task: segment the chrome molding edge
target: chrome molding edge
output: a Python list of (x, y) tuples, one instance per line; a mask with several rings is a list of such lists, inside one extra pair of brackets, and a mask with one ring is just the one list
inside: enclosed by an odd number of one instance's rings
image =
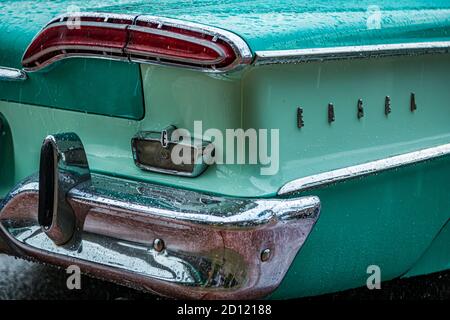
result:
[(4, 67), (0, 67), (0, 81), (23, 81), (27, 79), (28, 78), (26, 73), (22, 70), (11, 68)]
[(321, 186), (335, 183), (359, 177), (378, 173), (383, 171), (417, 163), (448, 155), (450, 154), (450, 144), (446, 144), (439, 146), (394, 156), (362, 164), (334, 170), (297, 179), (287, 183), (278, 191), (278, 195), (280, 196), (307, 190)]
[(441, 41), (439, 42), (425, 42), (411, 43), (389, 44), (354, 46), (333, 47), (325, 48), (317, 48), (290, 50), (256, 51), (253, 65), (285, 64), (290, 63), (299, 63), (316, 61), (369, 58), (408, 55), (416, 55), (438, 53), (450, 53), (450, 41)]
[[(99, 27), (106, 26), (110, 28), (126, 29), (157, 34), (159, 33), (167, 35), (170, 34), (175, 37), (188, 41), (192, 41), (189, 36), (178, 35), (174, 33), (157, 29), (153, 30), (143, 27), (137, 26), (136, 22), (150, 22), (163, 26), (177, 27), (189, 31), (200, 32), (211, 36), (215, 39), (221, 39), (231, 46), (236, 56), (236, 60), (231, 64), (222, 68), (207, 68), (207, 66), (184, 65), (169, 61), (167, 57), (160, 55), (141, 54), (137, 51), (131, 50), (127, 48), (128, 42), (120, 53), (126, 54), (128, 56), (114, 56), (119, 52), (112, 52), (107, 48), (98, 48), (97, 52), (66, 53), (64, 49), (75, 49), (77, 50), (96, 49), (92, 47), (86, 48), (82, 46), (52, 47), (47, 49), (47, 51), (60, 50), (64, 52), (34, 67), (26, 67), (25, 70), (29, 72), (39, 71), (48, 67), (56, 62), (66, 59), (73, 58), (95, 58), (119, 61), (124, 61), (156, 65), (164, 65), (195, 70), (210, 73), (221, 73), (237, 71), (250, 64), (253, 59), (253, 53), (245, 41), (237, 35), (231, 32), (221, 29), (197, 23), (180, 20), (148, 15), (135, 15), (89, 12), (84, 12), (73, 15), (64, 14), (53, 19), (42, 28), (33, 39), (25, 51), (25, 54), (33, 43), (43, 31), (50, 27), (59, 26), (65, 23), (69, 19), (86, 17), (93, 18), (99, 18), (103, 20), (102, 22), (84, 21), (80, 21), (80, 27), (87, 26), (95, 26)], [(42, 52), (27, 59), (23, 58), (21, 62), (25, 64), (49, 52)], [(121, 20), (131, 20), (133, 24), (120, 24), (115, 27), (111, 19)], [(190, 63), (190, 60), (179, 58), (179, 62), (185, 62)], [(211, 48), (215, 50), (221, 50), (212, 43)], [(204, 41), (200, 40), (198, 41), (204, 44)], [(172, 57), (170, 60), (177, 60)]]
[[(0, 237), (6, 239), (8, 245), (15, 254), (29, 257), (44, 262), (65, 267), (76, 263), (83, 272), (102, 278), (171, 297), (203, 299), (244, 299), (261, 298), (269, 294), (278, 287), (296, 255), (309, 235), (320, 214), (320, 201), (315, 195), (290, 199), (253, 199), (220, 197), (197, 192), (133, 181), (91, 173), (90, 179), (79, 182), (67, 192), (65, 199), (72, 209), (75, 217), (75, 231), (70, 241), (60, 245), (54, 242), (40, 226), (38, 215), (41, 189), (38, 175), (31, 176), (18, 185), (0, 205)], [(76, 138), (63, 141), (67, 150), (80, 145)], [(62, 139), (56, 139), (56, 144), (62, 144)]]

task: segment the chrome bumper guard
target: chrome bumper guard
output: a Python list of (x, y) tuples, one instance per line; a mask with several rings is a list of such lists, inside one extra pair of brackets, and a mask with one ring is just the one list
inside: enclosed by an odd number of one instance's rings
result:
[[(55, 198), (53, 224), (65, 219), (57, 215), (74, 215), (75, 225), (69, 241), (62, 243), (52, 238), (52, 223), (44, 226), (39, 221), (40, 210), (45, 203), (39, 198), (46, 197), (42, 189), (40, 193), (38, 174), (30, 177), (16, 187), (2, 203), (0, 214), (0, 230), (15, 253), (60, 266), (78, 265), (85, 273), (170, 297), (202, 299), (250, 299), (263, 297), (271, 293), (279, 285), (297, 253), (309, 235), (319, 215), (321, 203), (317, 197), (312, 196), (290, 199), (242, 199), (221, 197), (96, 174), (86, 175), (86, 165), (79, 161), (83, 156), (70, 163), (66, 162), (71, 158), (64, 152), (74, 152), (73, 148), (59, 148), (60, 141), (69, 142), (77, 137), (71, 133), (68, 140), (54, 135), (50, 140), (56, 143), (58, 165), (45, 167), (54, 168), (53, 177), (64, 182), (64, 188), (56, 188), (53, 193)], [(72, 210), (58, 207), (63, 197)], [(76, 171), (81, 172), (86, 179), (73, 178)], [(81, 166), (83, 170), (71, 170), (73, 165)], [(76, 141), (78, 156), (82, 145)], [(41, 171), (44, 159), (41, 154)], [(62, 190), (64, 197), (57, 193)], [(67, 190), (71, 183), (75, 185)]]

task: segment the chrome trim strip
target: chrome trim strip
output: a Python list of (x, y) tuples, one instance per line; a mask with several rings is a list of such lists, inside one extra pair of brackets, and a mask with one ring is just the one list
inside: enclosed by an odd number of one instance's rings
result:
[(0, 67), (0, 81), (23, 81), (27, 79), (28, 78), (26, 72), (22, 70), (11, 68), (4, 67)]
[(65, 59), (78, 58), (92, 59), (96, 59), (114, 61), (125, 62), (129, 62), (129, 59), (125, 57), (125, 58), (118, 56), (111, 55), (107, 55), (101, 56), (97, 54), (83, 53), (84, 54), (76, 53), (71, 53), (69, 54), (63, 54), (55, 56), (51, 59), (50, 59), (43, 64), (41, 64), (33, 68), (26, 68), (24, 69), (28, 72), (34, 72), (42, 70), (52, 65), (52, 64)]
[(303, 49), (291, 50), (256, 51), (253, 65), (283, 64), (288, 63), (298, 63), (314, 61), (349, 59), (369, 58), (404, 55), (415, 55), (437, 53), (450, 53), (450, 41), (439, 41), (435, 42), (425, 42), (411, 43), (389, 44), (351, 46)]
[(69, 198), (79, 203), (115, 208), (134, 212), (137, 215), (152, 216), (156, 218), (174, 219), (194, 225), (203, 225), (226, 230), (230, 228), (251, 228), (267, 224), (274, 220), (279, 219), (286, 221), (296, 216), (290, 217), (293, 212), (309, 210), (313, 212), (320, 207), (320, 201), (318, 197), (312, 196), (286, 200), (276, 199), (262, 199), (228, 198), (208, 195), (195, 192), (136, 182), (118, 178), (107, 177), (97, 174), (92, 174), (92, 180), (81, 184), (69, 191)]
[[(108, 48), (93, 46), (69, 45), (63, 45), (59, 46), (53, 46), (45, 49), (25, 60), (23, 60), (23, 63), (26, 64), (38, 59), (43, 56), (49, 53), (54, 51), (73, 50), (77, 50), (94, 51), (91, 53), (71, 53), (59, 54), (50, 59), (45, 63), (41, 64), (37, 67), (33, 68), (28, 68), (25, 70), (32, 71), (42, 68), (53, 63), (54, 61), (69, 57), (83, 57), (87, 55), (93, 57), (98, 56), (100, 52), (112, 54), (113, 53), (120, 54), (124, 53), (122, 49)], [(121, 60), (127, 60), (126, 58)]]
[(102, 18), (105, 20), (102, 22), (108, 22), (109, 18), (110, 19), (129, 20), (132, 21), (134, 20), (136, 16), (135, 15), (127, 14), (109, 13), (97, 12), (76, 12), (78, 13), (72, 15), (66, 14), (62, 14), (54, 18), (47, 23), (40, 31), (44, 30), (44, 29), (50, 25), (58, 22), (62, 22), (66, 19), (71, 17), (80, 18), (86, 17), (91, 18)]
[(450, 154), (450, 144), (447, 144), (395, 156), (394, 156), (362, 164), (334, 170), (297, 179), (287, 183), (277, 192), (279, 196), (307, 190), (321, 186), (339, 182), (359, 177), (377, 173), (383, 171), (417, 163), (436, 158)]
[[(80, 21), (80, 27), (93, 27), (108, 28), (121, 30), (122, 29), (126, 29), (130, 25), (126, 24), (118, 24), (112, 22), (108, 22), (102, 21), (104, 22), (86, 21)], [(47, 29), (59, 27), (67, 27), (67, 22), (56, 22), (54, 23), (49, 23), (45, 29)], [(129, 20), (133, 20), (132, 16)]]

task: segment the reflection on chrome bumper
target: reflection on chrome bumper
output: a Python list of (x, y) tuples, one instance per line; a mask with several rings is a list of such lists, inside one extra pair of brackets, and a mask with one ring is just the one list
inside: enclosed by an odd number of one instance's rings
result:
[(38, 224), (39, 185), (37, 175), (29, 178), (21, 184), (4, 200), (0, 214), (0, 231), (17, 254), (24, 255), (49, 263), (64, 266), (76, 263), (86, 273), (171, 297), (220, 299), (242, 298), (247, 299), (264, 297), (279, 285), (295, 256), (307, 238), (319, 215), (321, 201), (314, 196), (291, 199), (237, 199), (213, 196), (199, 193), (93, 174), (91, 179), (80, 183), (69, 191), (66, 198), (73, 209), (76, 219), (75, 232), (71, 240), (63, 245), (56, 245), (47, 235)]

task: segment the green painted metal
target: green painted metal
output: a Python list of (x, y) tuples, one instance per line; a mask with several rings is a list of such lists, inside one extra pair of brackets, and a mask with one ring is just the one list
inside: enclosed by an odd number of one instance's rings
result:
[[(47, 72), (30, 73), (27, 82), (0, 82), (0, 100), (44, 106), (135, 119), (142, 119), (144, 111), (139, 69), (138, 64), (128, 64), (96, 59), (74, 59), (57, 65)], [(16, 68), (21, 68), (21, 58), (27, 47), (38, 32), (54, 17), (72, 10), (74, 3), (70, 1), (16, 1), (9, 0), (0, 2), (0, 66)], [(88, 1), (84, 0), (80, 8), (84, 9), (86, 5), (95, 6), (97, 1)]]
[(408, 271), (403, 277), (411, 277), (445, 270), (450, 269), (450, 222), (447, 222), (445, 226), (441, 230), (427, 250), (422, 256), (419, 261), (416, 262), (413, 268)]
[[(74, 5), (71, 1), (65, 0), (52, 1), (48, 0), (32, 1), (5, 0), (0, 3), (0, 10), (3, 14), (0, 23), (0, 66), (20, 68), (22, 55), (33, 38), (48, 21), (58, 15), (70, 12), (82, 11), (151, 14), (214, 25), (235, 32), (248, 42), (252, 50), (291, 49), (370, 44), (450, 40), (450, 0), (423, 1), (417, 0), (390, 1), (386, 0), (353, 2), (341, 0), (332, 2), (321, 0), (312, 1), (286, 0), (270, 3), (260, 0), (245, 2), (235, 0), (224, 3), (218, 0), (186, 1), (176, 1), (168, 0), (149, 3), (143, 0), (111, 1), (85, 0)], [(66, 62), (47, 73), (34, 73), (25, 84), (9, 83), (0, 83), (0, 99), (4, 100), (135, 119), (143, 117), (143, 109), (140, 88), (136, 80), (139, 76), (137, 66), (114, 63), (82, 61), (75, 62)], [(102, 92), (103, 96), (96, 94)]]
[(0, 12), (4, 13), (0, 22), (0, 48), (8, 48), (0, 53), (0, 65), (7, 63), (11, 66), (19, 66), (21, 56), (29, 42), (42, 26), (55, 16), (76, 9), (85, 12), (90, 11), (147, 14), (176, 18), (220, 27), (237, 33), (247, 41), (253, 50), (291, 49), (369, 44), (450, 40), (450, 0), (361, 0), (357, 1), (337, 0), (332, 1), (322, 0), (286, 0), (270, 1), (258, 0), (248, 1), (232, 0), (228, 1), (214, 0), (164, 0), (151, 2), (144, 0), (86, 0), (75, 2), (68, 0), (47, 0), (29, 1), (3, 0), (0, 4)]
[[(13, 150), (14, 168), (10, 167), (0, 168), (6, 172), (13, 172), (14, 179), (1, 182), (1, 196), (5, 195), (15, 183), (38, 170), (40, 146), (45, 136), (52, 133), (73, 131), (79, 135), (85, 145), (90, 166), (94, 171), (136, 179), (161, 183), (199, 190), (206, 190), (217, 185), (217, 181), (226, 180), (234, 176), (239, 176), (241, 169), (237, 166), (230, 166), (232, 171), (228, 173), (227, 168), (209, 170), (197, 179), (183, 178), (160, 174), (145, 172), (136, 167), (132, 158), (131, 147), (131, 139), (139, 130), (160, 130), (170, 124), (190, 129), (194, 120), (203, 120), (205, 128), (234, 128), (240, 126), (240, 80), (224, 80), (201, 73), (173, 68), (145, 66), (142, 73), (145, 85), (147, 110), (144, 119), (137, 121), (69, 111), (8, 102), (0, 102), (0, 110), (11, 129), (11, 150)], [(234, 186), (222, 186), (222, 192), (240, 193), (242, 189), (232, 191)], [(195, 94), (198, 90), (202, 90), (202, 94)]]
[[(439, 159), (333, 185), (304, 193), (318, 195), (322, 204), (321, 215), (313, 231), (297, 256), (281, 285), (272, 295), (273, 299), (283, 299), (328, 293), (365, 285), (368, 277), (367, 266), (376, 265), (380, 267), (382, 282), (401, 276), (415, 264), (430, 245), (434, 238), (449, 219), (450, 198), (448, 192), (450, 185), (450, 156)], [(447, 267), (450, 249), (448, 242), (440, 247), (447, 252)], [(438, 271), (431, 268), (421, 270), (427, 272)]]
[(139, 65), (135, 64), (104, 60), (82, 59), (72, 59), (58, 64), (46, 72), (29, 73), (27, 81), (12, 82), (0, 81), (0, 100), (2, 100), (55, 108), (133, 119), (141, 119), (144, 115), (144, 107), (142, 87)]
[[(431, 55), (422, 57), (385, 58), (381, 59), (336, 61), (290, 65), (279, 65), (255, 68), (245, 76), (243, 82), (244, 101), (243, 128), (256, 128), (279, 129), (280, 139), (280, 172), (275, 176), (260, 178), (265, 180), (262, 184), (276, 188), (291, 180), (294, 176), (298, 178), (383, 158), (449, 142), (450, 94), (448, 89), (450, 61), (450, 55)], [(297, 107), (303, 107), (304, 128), (298, 129), (296, 118)], [(335, 107), (335, 122), (328, 124), (328, 105), (331, 101)], [(410, 110), (410, 96), (413, 91), (416, 95), (417, 109), (413, 114)], [(358, 120), (357, 113), (358, 98), (363, 100), (364, 117)], [(390, 96), (392, 112), (386, 117), (384, 106), (386, 96)]]
[[(1, 194), (6, 194), (21, 179), (38, 170), (40, 144), (46, 134), (67, 131), (76, 131), (84, 142), (91, 168), (97, 172), (203, 191), (238, 196), (260, 197), (274, 196), (283, 183), (312, 174), (450, 142), (448, 127), (450, 93), (447, 89), (449, 61), (449, 55), (330, 62), (293, 65), (254, 67), (240, 78), (231, 79), (167, 67), (142, 66), (142, 71), (146, 103), (149, 107), (143, 120), (135, 121), (0, 101), (0, 109), (10, 129), (1, 137), (5, 152), (1, 156)], [(366, 267), (374, 263), (381, 267), (383, 280), (399, 277), (412, 268), (425, 252), (448, 219), (449, 156), (441, 159), (358, 179), (307, 192), (320, 196), (323, 208), (321, 217), (309, 239), (296, 258), (285, 280), (271, 298), (285, 298), (320, 294), (364, 285), (367, 278)], [(138, 130), (159, 130), (171, 123), (192, 130), (193, 120), (202, 120), (205, 128), (271, 128), (280, 130), (280, 172), (273, 176), (259, 176), (259, 166), (243, 165), (224, 165), (211, 167), (206, 173), (195, 179), (177, 177), (141, 171), (135, 167), (131, 156), (130, 139)], [(305, 125), (302, 129), (296, 128), (296, 106), (304, 107)], [(334, 102), (337, 120), (330, 125), (327, 121), (327, 102)], [(387, 117), (384, 112), (384, 95), (391, 95), (393, 112)], [(365, 116), (358, 121), (356, 104), (359, 97), (364, 100)], [(418, 107), (415, 113), (410, 112), (409, 99), (411, 90), (416, 93)], [(420, 269), (415, 274), (435, 271), (436, 265)]]
[[(292, 65), (254, 67), (240, 78), (232, 79), (168, 67), (142, 66), (145, 100), (147, 108), (145, 117), (141, 121), (128, 120), (4, 102), (0, 103), (0, 109), (11, 127), (15, 157), (14, 182), (38, 170), (39, 147), (46, 134), (68, 131), (77, 132), (85, 143), (91, 168), (97, 171), (142, 180), (231, 196), (264, 197), (274, 196), (282, 185), (295, 179), (317, 173), (362, 163), (450, 142), (450, 133), (448, 128), (450, 92), (446, 87), (450, 80), (450, 74), (446, 71), (450, 66), (449, 55), (431, 55), (422, 57), (388, 58), (369, 60), (341, 61)], [(261, 165), (242, 165), (230, 164), (213, 166), (198, 178), (192, 179), (147, 172), (137, 169), (132, 159), (130, 140), (135, 133), (141, 130), (159, 130), (171, 124), (192, 130), (195, 120), (203, 120), (203, 129), (216, 128), (221, 130), (238, 128), (279, 129), (279, 170), (276, 175), (260, 175)], [(330, 125), (327, 121), (327, 104), (334, 102), (336, 121)], [(297, 129), (296, 108), (303, 106), (305, 127)], [(384, 99), (387, 94), (392, 98), (392, 112), (387, 118), (384, 113)], [(360, 97), (364, 100), (365, 117), (357, 119), (357, 101)], [(411, 91), (416, 92), (417, 110), (412, 114), (409, 105)], [(13, 187), (9, 184), (2, 188), (4, 194)], [(27, 150), (28, 157), (21, 157), (22, 150)]]
[(224, 2), (220, 0), (180, 1), (167, 1), (149, 2), (142, 0), (124, 6), (106, 6), (100, 10), (123, 12), (139, 12), (187, 20), (220, 27), (234, 32), (243, 37), (253, 50), (278, 50), (390, 43), (450, 40), (450, 0), (374, 0), (349, 1), (345, 0), (283, 0), (271, 1), (259, 0), (249, 1), (233, 0)]

